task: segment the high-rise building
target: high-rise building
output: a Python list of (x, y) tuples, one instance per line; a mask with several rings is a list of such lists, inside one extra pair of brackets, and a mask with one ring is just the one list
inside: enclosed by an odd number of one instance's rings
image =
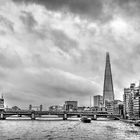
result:
[(0, 111), (3, 110), (4, 110), (4, 99), (2, 94), (2, 97), (0, 99)]
[(123, 100), (124, 110), (124, 116), (125, 118), (129, 116), (130, 110), (131, 107), (130, 107), (131, 93), (130, 95), (131, 91), (130, 88), (124, 88)]
[(114, 101), (114, 95), (113, 82), (112, 78), (111, 67), (109, 54), (107, 51), (106, 56), (106, 64), (105, 68), (104, 81), (103, 96), (103, 104), (105, 105), (106, 100), (107, 102)]
[(136, 97), (135, 97), (133, 101), (133, 110), (134, 118), (139, 119), (140, 119), (140, 96)]
[(139, 87), (137, 87), (136, 88), (135, 83), (132, 83), (129, 88), (124, 88), (123, 103), (124, 108), (123, 113), (124, 111), (124, 115), (125, 119), (127, 117), (131, 119), (132, 118), (137, 117), (138, 112), (137, 108), (139, 107), (139, 99), (138, 97), (140, 96), (139, 91)]
[(102, 107), (103, 101), (103, 96), (99, 95), (95, 95), (97, 96), (94, 96), (94, 107)]

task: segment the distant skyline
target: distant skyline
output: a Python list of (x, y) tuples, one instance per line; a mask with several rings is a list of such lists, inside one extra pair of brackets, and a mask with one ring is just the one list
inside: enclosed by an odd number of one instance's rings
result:
[(114, 88), (115, 99), (123, 99), (123, 89), (128, 86), (133, 82), (138, 83), (140, 79), (140, 27), (140, 0), (58, 0), (0, 0), (0, 92), (4, 92), (5, 104), (9, 106), (16, 105), (22, 107), (30, 104), (34, 104), (38, 105), (43, 104), (47, 106), (58, 104), (63, 104), (66, 99), (78, 100), (79, 106), (90, 105), (90, 96), (99, 95), (103, 95), (103, 87), (105, 64), (105, 58), (106, 52), (109, 52), (111, 64)]

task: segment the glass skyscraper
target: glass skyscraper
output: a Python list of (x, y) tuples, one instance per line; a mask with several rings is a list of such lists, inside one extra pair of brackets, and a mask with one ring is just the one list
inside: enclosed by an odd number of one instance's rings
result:
[(104, 81), (103, 96), (103, 104), (105, 105), (106, 100), (107, 102), (114, 101), (114, 94), (113, 83), (111, 70), (110, 57), (108, 51), (106, 54), (106, 64), (105, 68)]

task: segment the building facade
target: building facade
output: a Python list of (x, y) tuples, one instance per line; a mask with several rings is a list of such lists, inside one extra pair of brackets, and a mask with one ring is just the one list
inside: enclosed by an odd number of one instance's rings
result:
[(58, 111), (59, 112), (64, 111), (64, 107), (59, 105), (54, 105), (49, 107), (49, 111)]
[(119, 100), (114, 100), (114, 114), (120, 114), (122, 117), (123, 113), (123, 102)]
[(97, 95), (93, 97), (94, 99), (94, 107), (102, 107), (103, 101), (103, 96), (99, 95)]
[(133, 110), (134, 118), (136, 119), (140, 119), (140, 96), (136, 97), (135, 97), (133, 101)]
[(124, 118), (130, 117), (130, 113), (131, 115), (133, 111), (132, 109), (133, 105), (132, 107), (131, 94), (131, 89), (129, 88), (125, 88), (124, 91), (123, 98), (124, 112)]
[(72, 111), (77, 110), (78, 104), (78, 102), (76, 101), (65, 101), (64, 107), (66, 111)]
[(3, 95), (0, 99), (0, 111), (4, 110), (4, 100)]
[(107, 101), (106, 99), (105, 104), (106, 108), (108, 113), (111, 114), (115, 113), (114, 112), (114, 101)]
[(123, 110), (124, 114), (124, 118), (130, 118), (128, 119), (138, 118), (138, 113), (139, 115), (138, 110), (140, 113), (139, 108), (139, 101), (140, 97), (139, 99), (140, 93), (139, 94), (140, 89), (139, 91), (140, 87), (139, 86), (137, 87), (136, 88), (135, 83), (132, 83), (129, 88), (125, 88), (124, 90), (123, 101), (124, 108)]

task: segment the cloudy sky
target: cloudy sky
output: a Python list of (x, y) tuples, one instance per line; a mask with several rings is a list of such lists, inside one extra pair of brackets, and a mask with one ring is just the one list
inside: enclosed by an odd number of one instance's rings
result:
[(122, 100), (123, 90), (124, 87), (128, 87), (131, 82), (138, 82), (140, 79), (140, 0), (0, 0), (0, 91), (4, 93), (5, 100), (5, 104), (9, 106), (17, 105), (21, 107), (27, 106), (30, 104), (37, 105), (42, 104), (47, 107), (47, 106), (55, 104), (63, 104), (65, 100), (78, 100), (80, 105), (89, 105), (90, 100), (90, 96), (100, 94), (102, 96), (105, 64), (105, 57), (107, 50), (110, 54), (115, 94), (115, 98)]

